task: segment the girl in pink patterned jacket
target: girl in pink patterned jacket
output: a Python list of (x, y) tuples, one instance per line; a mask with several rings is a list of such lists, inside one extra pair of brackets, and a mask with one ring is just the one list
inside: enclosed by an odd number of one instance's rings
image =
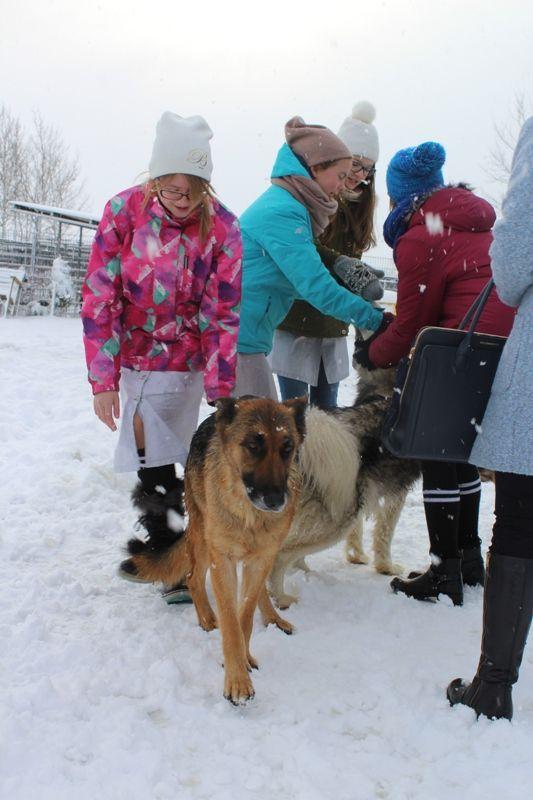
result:
[[(145, 546), (164, 550), (181, 533), (182, 483), (176, 476), (175, 463), (185, 463), (190, 441), (196, 428), (203, 388), (209, 403), (230, 395), (235, 383), (236, 347), (239, 319), (242, 244), (237, 218), (218, 201), (209, 183), (212, 170), (210, 147), (211, 131), (202, 116), (183, 118), (166, 111), (158, 122), (147, 183), (119, 193), (107, 203), (95, 237), (83, 290), (82, 320), (89, 380), (93, 388), (95, 413), (112, 431), (116, 430), (115, 420), (120, 416), (119, 387), (123, 402), (122, 423), (115, 456), (115, 471), (138, 470), (139, 481), (131, 498), (142, 513), (140, 522), (149, 534)], [(125, 561), (118, 573), (129, 578)], [(177, 590), (170, 599), (183, 597)]]

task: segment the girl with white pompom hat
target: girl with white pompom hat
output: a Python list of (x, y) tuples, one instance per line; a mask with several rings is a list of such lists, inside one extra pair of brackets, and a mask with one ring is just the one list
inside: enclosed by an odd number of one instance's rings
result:
[[(378, 133), (373, 123), (376, 112), (371, 102), (363, 101), (354, 105), (351, 115), (344, 120), (337, 134), (352, 154), (352, 166), (338, 200), (338, 211), (316, 244), (323, 263), (347, 286), (367, 300), (377, 300), (383, 295), (378, 279), (383, 273), (374, 274), (359, 261), (361, 254), (375, 244), (374, 229), (375, 190), (374, 185), (375, 166), (379, 155)], [(349, 375), (349, 358), (346, 338), (349, 326), (330, 316), (326, 316), (304, 301), (296, 301), (276, 332), (272, 357), (272, 367), (278, 378), (283, 400), (309, 393), (311, 403), (322, 408), (336, 406), (339, 382)]]

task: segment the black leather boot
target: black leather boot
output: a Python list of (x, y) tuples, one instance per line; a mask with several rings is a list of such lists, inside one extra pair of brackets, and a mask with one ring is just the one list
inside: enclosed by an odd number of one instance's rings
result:
[[(461, 571), (463, 583), (469, 586), (484, 586), (485, 578), (485, 568), (480, 546), (479, 545), (472, 548), (466, 548), (462, 551), (461, 564)], [(413, 579), (423, 575), (418, 571), (411, 571), (408, 575), (408, 579)]]
[(441, 593), (451, 598), (454, 605), (463, 605), (463, 585), (461, 573), (461, 560), (457, 558), (441, 559), (439, 564), (432, 564), (426, 572), (412, 579), (402, 579), (397, 577), (392, 580), (390, 585), (395, 593), (402, 592), (408, 596), (420, 600), (426, 600), (437, 599)]
[(490, 553), (488, 564), (484, 597), (483, 628), (480, 659), (476, 675), (470, 684), (458, 678), (450, 683), (447, 690), (447, 696), (451, 705), (461, 703), (474, 709), (478, 717), (482, 715), (492, 718), (505, 718), (510, 720), (513, 714), (512, 695), (512, 686), (518, 679), (520, 665), (531, 622), (533, 607), (533, 560)]

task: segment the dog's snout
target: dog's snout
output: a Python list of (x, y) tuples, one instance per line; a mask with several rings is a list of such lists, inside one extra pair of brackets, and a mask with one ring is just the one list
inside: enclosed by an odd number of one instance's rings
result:
[(281, 490), (272, 490), (266, 491), (263, 495), (263, 499), (266, 507), (271, 510), (276, 511), (283, 507), (285, 503), (285, 492)]
[(261, 486), (255, 485), (249, 481), (245, 481), (246, 490), (249, 498), (253, 505), (262, 511), (281, 512), (285, 507), (287, 500), (287, 491), (285, 487), (281, 487)]

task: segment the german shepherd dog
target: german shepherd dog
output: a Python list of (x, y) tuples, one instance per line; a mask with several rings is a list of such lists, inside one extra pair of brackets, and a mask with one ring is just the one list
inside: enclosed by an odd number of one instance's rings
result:
[[(289, 634), (293, 627), (276, 613), (266, 591), (266, 581), (278, 551), (288, 533), (298, 501), (300, 489), (295, 457), (305, 435), (305, 397), (278, 404), (271, 399), (246, 398), (218, 400), (217, 411), (201, 424), (193, 437), (185, 471), (185, 502), (189, 517), (185, 535), (165, 551), (158, 553), (146, 551), (131, 556), (137, 575), (146, 579), (173, 584), (186, 578), (201, 627), (208, 631), (218, 626), (221, 630), (225, 672), (224, 696), (234, 704), (242, 704), (254, 696), (249, 670), (258, 666), (249, 649), (255, 609), (259, 604), (265, 623), (273, 623)], [(216, 617), (206, 592), (206, 575), (209, 568), (217, 607)], [(240, 598), (238, 603), (237, 562), (242, 562), (242, 582)]]
[(298, 459), (302, 489), (296, 515), (288, 535), (276, 557), (269, 581), (269, 591), (279, 608), (286, 608), (297, 599), (284, 591), (284, 579), (287, 569), (294, 567), (306, 570), (305, 555), (328, 548), (345, 538), (347, 560), (353, 564), (367, 563), (368, 559), (363, 550), (363, 526), (365, 518), (374, 517), (373, 543), (375, 569), (382, 574), (394, 574), (403, 570), (391, 560), (391, 540), (407, 494), (421, 473), (418, 461), (395, 458), (381, 445), (380, 436), (383, 419), (393, 391), (394, 370), (377, 369), (371, 372), (354, 364), (359, 375), (358, 393), (354, 406), (323, 411), (311, 408), (306, 415), (306, 439), (299, 452)]

